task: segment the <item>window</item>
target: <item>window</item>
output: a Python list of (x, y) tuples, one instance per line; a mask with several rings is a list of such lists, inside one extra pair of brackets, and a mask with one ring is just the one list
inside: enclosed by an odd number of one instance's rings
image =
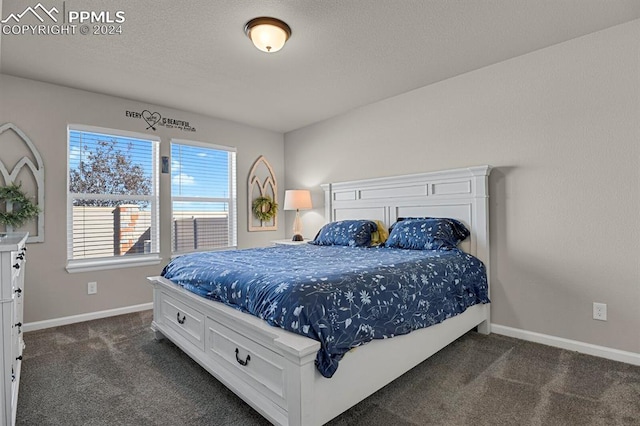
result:
[(171, 185), (172, 207), (172, 252), (177, 253), (192, 251), (231, 248), (237, 247), (236, 180), (236, 154), (233, 148), (180, 140), (171, 140)]
[(73, 125), (68, 127), (68, 186), (67, 243), (68, 261), (67, 270), (72, 272), (159, 263), (158, 172), (158, 139), (143, 135), (114, 130)]

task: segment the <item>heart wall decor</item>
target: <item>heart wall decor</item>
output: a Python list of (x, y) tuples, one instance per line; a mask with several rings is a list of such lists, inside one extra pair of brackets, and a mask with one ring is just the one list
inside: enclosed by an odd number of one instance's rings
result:
[(155, 132), (156, 128), (153, 126), (159, 122), (160, 122), (161, 118), (162, 118), (160, 113), (156, 112), (151, 113), (149, 110), (143, 110), (141, 115), (143, 119), (147, 122), (148, 126), (146, 129), (147, 130), (150, 128), (154, 130)]

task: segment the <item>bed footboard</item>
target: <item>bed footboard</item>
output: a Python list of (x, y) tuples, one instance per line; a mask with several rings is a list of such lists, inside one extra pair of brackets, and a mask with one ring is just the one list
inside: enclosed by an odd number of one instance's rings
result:
[(154, 288), (154, 317), (152, 325), (157, 341), (167, 337), (221, 382), (275, 425), (322, 425), (392, 381), (488, 318), (489, 305), (474, 305), (463, 313), (440, 324), (391, 339), (376, 340), (345, 355), (337, 372), (332, 379), (325, 378), (316, 370), (314, 361), (321, 344), (314, 340), (271, 326), (256, 317), (243, 313), (218, 302), (208, 300), (189, 292), (161, 277), (148, 277)]

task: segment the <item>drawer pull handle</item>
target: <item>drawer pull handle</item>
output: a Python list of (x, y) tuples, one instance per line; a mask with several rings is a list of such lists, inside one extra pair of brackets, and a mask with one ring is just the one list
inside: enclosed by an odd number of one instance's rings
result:
[(16, 357), (16, 360), (22, 360), (23, 358), (21, 354), (20, 356)]
[(241, 365), (246, 367), (251, 359), (249, 353), (247, 356), (245, 360), (240, 359), (239, 356), (239, 350), (237, 347), (235, 350), (235, 354), (237, 362)]
[(20, 288), (17, 289), (13, 292), (20, 294), (22, 291), (22, 289)]
[(17, 258), (18, 259), (22, 260), (24, 259), (24, 255), (22, 253), (18, 255)]
[(21, 264), (17, 263), (12, 266), (16, 269), (20, 269), (20, 265)]
[(177, 322), (182, 325), (183, 324), (185, 323), (186, 319), (186, 315), (183, 315), (182, 320), (180, 317), (179, 311), (177, 314)]

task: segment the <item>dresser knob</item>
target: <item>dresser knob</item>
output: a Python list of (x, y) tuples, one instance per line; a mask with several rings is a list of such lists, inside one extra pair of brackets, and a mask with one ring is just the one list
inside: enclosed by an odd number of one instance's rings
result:
[(12, 266), (16, 269), (19, 269), (20, 268), (20, 264), (18, 263), (17, 263)]
[(16, 357), (16, 360), (22, 360), (23, 358), (21, 354), (20, 356)]
[(17, 289), (13, 292), (20, 294), (22, 291), (22, 289), (20, 288)]

